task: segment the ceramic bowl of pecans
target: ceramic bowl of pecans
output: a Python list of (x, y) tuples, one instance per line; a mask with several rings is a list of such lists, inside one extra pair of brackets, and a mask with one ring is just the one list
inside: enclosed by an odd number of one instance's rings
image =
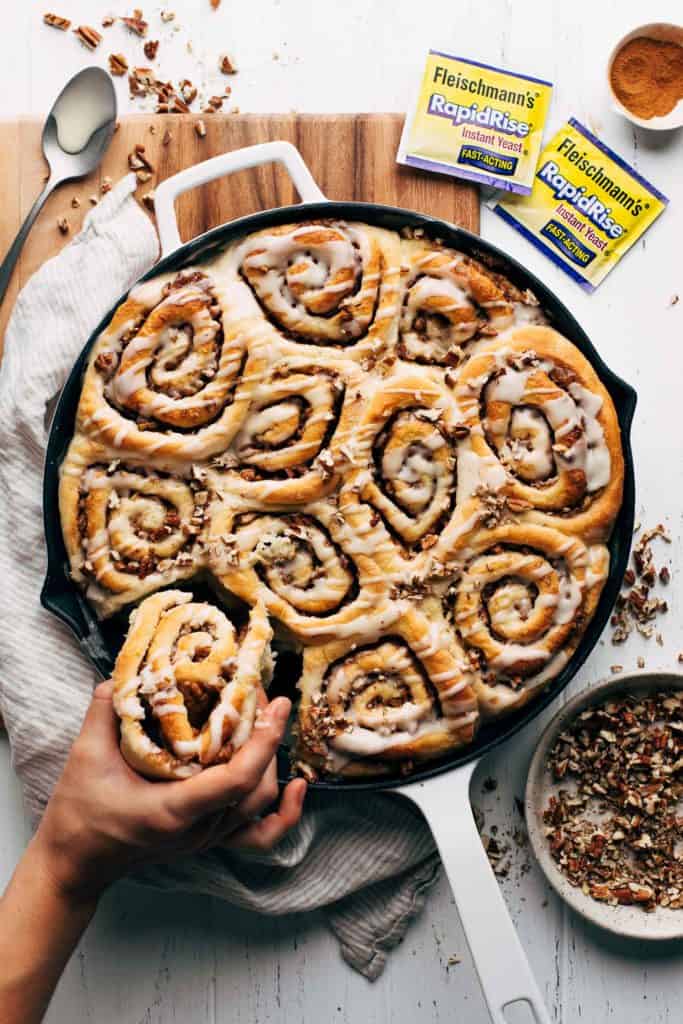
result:
[(590, 921), (623, 937), (656, 940), (683, 938), (683, 688), (683, 675), (664, 672), (643, 672), (607, 681), (582, 691), (560, 710), (542, 735), (531, 762), (525, 796), (525, 815), (531, 846), (540, 865), (554, 889), (576, 911)]

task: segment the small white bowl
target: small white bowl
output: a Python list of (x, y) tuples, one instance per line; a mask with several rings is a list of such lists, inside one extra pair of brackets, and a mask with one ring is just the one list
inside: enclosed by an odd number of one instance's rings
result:
[(634, 124), (647, 129), (658, 130), (674, 129), (683, 126), (683, 99), (679, 100), (669, 114), (645, 119), (638, 117), (622, 104), (615, 94), (611, 84), (611, 73), (614, 60), (617, 54), (625, 44), (638, 37), (647, 37), (651, 39), (670, 41), (683, 46), (683, 26), (679, 26), (669, 23), (652, 23), (640, 26), (621, 38), (612, 50), (607, 63), (607, 84), (615, 110)]
[(683, 675), (664, 671), (631, 674), (590, 686), (571, 699), (557, 713), (542, 734), (531, 761), (525, 793), (525, 816), (530, 845), (540, 867), (557, 894), (575, 911), (585, 919), (619, 936), (633, 939), (658, 941), (683, 939), (683, 911), (660, 907), (649, 913), (637, 906), (625, 905), (614, 906), (594, 900), (579, 888), (571, 885), (552, 856), (549, 844), (544, 832), (543, 811), (549, 799), (559, 788), (547, 764), (548, 757), (559, 734), (586, 708), (628, 693), (639, 693), (651, 690), (683, 690)]

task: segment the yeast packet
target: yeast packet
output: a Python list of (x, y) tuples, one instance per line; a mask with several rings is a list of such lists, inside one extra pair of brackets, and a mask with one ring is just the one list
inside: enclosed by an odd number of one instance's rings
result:
[(504, 197), (493, 207), (494, 211), (543, 252), (586, 290), (593, 291), (666, 207), (668, 199), (636, 171), (575, 119), (570, 119), (549, 142), (541, 155), (531, 194), (525, 197)]
[(520, 194), (530, 194), (542, 140), (542, 135), (552, 93), (552, 83), (430, 49), (418, 94), (412, 110), (406, 119), (397, 157), (398, 163), (455, 176)]

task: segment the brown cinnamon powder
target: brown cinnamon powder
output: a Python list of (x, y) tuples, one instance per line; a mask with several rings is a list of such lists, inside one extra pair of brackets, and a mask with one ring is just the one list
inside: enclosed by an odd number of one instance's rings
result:
[(632, 39), (621, 48), (614, 59), (610, 73), (610, 79), (613, 91), (623, 106), (637, 116), (645, 120), (670, 113), (683, 96), (683, 47), (675, 42), (642, 36)]

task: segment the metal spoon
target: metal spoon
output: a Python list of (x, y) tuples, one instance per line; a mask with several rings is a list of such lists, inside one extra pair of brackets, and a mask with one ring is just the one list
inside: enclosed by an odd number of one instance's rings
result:
[(117, 112), (116, 96), (111, 78), (105, 71), (97, 67), (90, 67), (81, 71), (69, 81), (55, 102), (45, 123), (42, 138), (43, 153), (50, 169), (50, 176), (42, 192), (32, 207), (0, 268), (0, 303), (4, 298), (12, 273), (30, 229), (49, 195), (62, 183), (84, 177), (99, 165), (108, 147), (114, 132)]

